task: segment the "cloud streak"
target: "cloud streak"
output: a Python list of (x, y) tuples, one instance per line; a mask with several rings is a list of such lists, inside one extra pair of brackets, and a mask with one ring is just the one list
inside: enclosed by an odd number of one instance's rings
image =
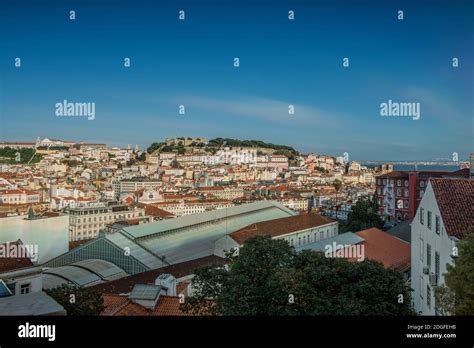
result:
[[(198, 96), (185, 96), (181, 97), (173, 97), (167, 100), (177, 105), (181, 104), (185, 105), (186, 110), (198, 110), (224, 116), (234, 116), (256, 120), (261, 120), (283, 125), (291, 125), (296, 122), (305, 124), (309, 126), (328, 126), (333, 125), (338, 115), (329, 112), (324, 110), (300, 104), (290, 102), (271, 99), (251, 97), (242, 97), (234, 99), (220, 99)], [(294, 114), (289, 114), (289, 105), (294, 105)]]

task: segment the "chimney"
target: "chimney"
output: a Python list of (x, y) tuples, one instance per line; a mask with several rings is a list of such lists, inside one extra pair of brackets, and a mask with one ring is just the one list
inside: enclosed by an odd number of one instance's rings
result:
[(177, 281), (175, 277), (173, 275), (164, 273), (158, 276), (155, 281), (155, 285), (161, 287), (163, 296), (164, 295), (171, 296), (176, 296), (176, 285)]

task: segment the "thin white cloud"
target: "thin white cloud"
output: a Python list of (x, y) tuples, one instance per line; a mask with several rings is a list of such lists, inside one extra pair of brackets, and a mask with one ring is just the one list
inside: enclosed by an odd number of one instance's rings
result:
[(404, 94), (407, 99), (414, 99), (421, 103), (421, 110), (422, 118), (425, 116), (431, 116), (439, 120), (446, 121), (452, 120), (461, 121), (463, 114), (461, 110), (455, 105), (444, 97), (426, 88), (420, 87), (408, 87)]
[[(184, 96), (167, 99), (177, 105), (181, 104), (185, 105), (186, 110), (195, 109), (201, 111), (209, 112), (225, 116), (239, 117), (269, 121), (274, 123), (290, 125), (296, 122), (310, 126), (318, 125), (324, 127), (334, 124), (337, 117), (336, 115), (326, 111), (305, 105), (293, 103), (289, 101), (284, 101), (262, 98), (251, 97), (231, 99), (220, 99), (198, 96)], [(289, 105), (294, 105), (294, 114), (289, 114)]]

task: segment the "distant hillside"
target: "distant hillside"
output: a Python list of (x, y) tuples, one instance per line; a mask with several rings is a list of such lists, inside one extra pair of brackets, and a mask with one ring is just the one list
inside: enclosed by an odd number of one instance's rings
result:
[(249, 147), (274, 150), (274, 154), (278, 154), (285, 155), (290, 158), (292, 158), (300, 153), (290, 146), (268, 143), (258, 140), (243, 140), (227, 138), (217, 138), (209, 140), (207, 144), (195, 142), (194, 141), (187, 145), (184, 144), (184, 138), (176, 138), (183, 140), (178, 142), (174, 141), (173, 143), (159, 142), (152, 143), (146, 150), (150, 154), (156, 151), (161, 152), (176, 152), (180, 154), (185, 153), (185, 148), (194, 147), (201, 147), (204, 151), (214, 153), (220, 148), (225, 146), (232, 147)]
[(286, 151), (290, 152), (294, 154), (298, 154), (298, 152), (293, 148), (289, 146), (285, 145), (280, 145), (276, 144), (268, 143), (258, 140), (243, 140), (227, 138), (215, 138), (208, 141), (208, 146), (216, 146), (220, 147), (224, 146), (239, 147), (254, 147), (267, 148), (277, 150)]

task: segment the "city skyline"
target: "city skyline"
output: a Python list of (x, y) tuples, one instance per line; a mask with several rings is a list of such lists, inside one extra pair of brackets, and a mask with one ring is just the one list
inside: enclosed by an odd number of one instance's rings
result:
[[(225, 1), (216, 13), (212, 1), (186, 2), (140, 2), (140, 7), (126, 0), (119, 9), (107, 3), (75, 2), (53, 7), (46, 1), (21, 8), (10, 1), (4, 4), (0, 24), (5, 49), (0, 54), (1, 71), (0, 88), (0, 141), (31, 141), (38, 136), (54, 138), (104, 142), (112, 146), (138, 145), (142, 148), (165, 138), (177, 136), (194, 136), (257, 139), (272, 143), (289, 145), (304, 153), (314, 152), (338, 155), (348, 151), (351, 158), (369, 160), (429, 160), (435, 158), (449, 158), (454, 151), (464, 160), (473, 151), (472, 84), (472, 32), (469, 28), (473, 5), (465, 0), (448, 7), (446, 1), (433, 1), (430, 11), (408, 1), (381, 4), (373, 1), (304, 4), (301, 0), (253, 3)], [(92, 120), (81, 118), (57, 118), (54, 105), (66, 99), (75, 102), (90, 102), (96, 104), (96, 117)], [(380, 104), (389, 101), (420, 102), (421, 119), (380, 117)], [(178, 20), (179, 9), (186, 10), (186, 20)], [(295, 10), (295, 21), (288, 21), (289, 9)], [(404, 20), (397, 20), (398, 9), (404, 9)], [(68, 18), (71, 8), (77, 12), (73, 22)], [(15, 57), (21, 57), (21, 69), (14, 66)], [(122, 65), (126, 57), (132, 59), (129, 69)], [(240, 68), (233, 67), (234, 57), (240, 57)], [(452, 67), (452, 57), (459, 58), (459, 67)], [(181, 116), (178, 111), (179, 105), (185, 105), (186, 113)], [(295, 115), (288, 114), (288, 105), (294, 105)], [(349, 67), (342, 67), (345, 56), (350, 59)]]

